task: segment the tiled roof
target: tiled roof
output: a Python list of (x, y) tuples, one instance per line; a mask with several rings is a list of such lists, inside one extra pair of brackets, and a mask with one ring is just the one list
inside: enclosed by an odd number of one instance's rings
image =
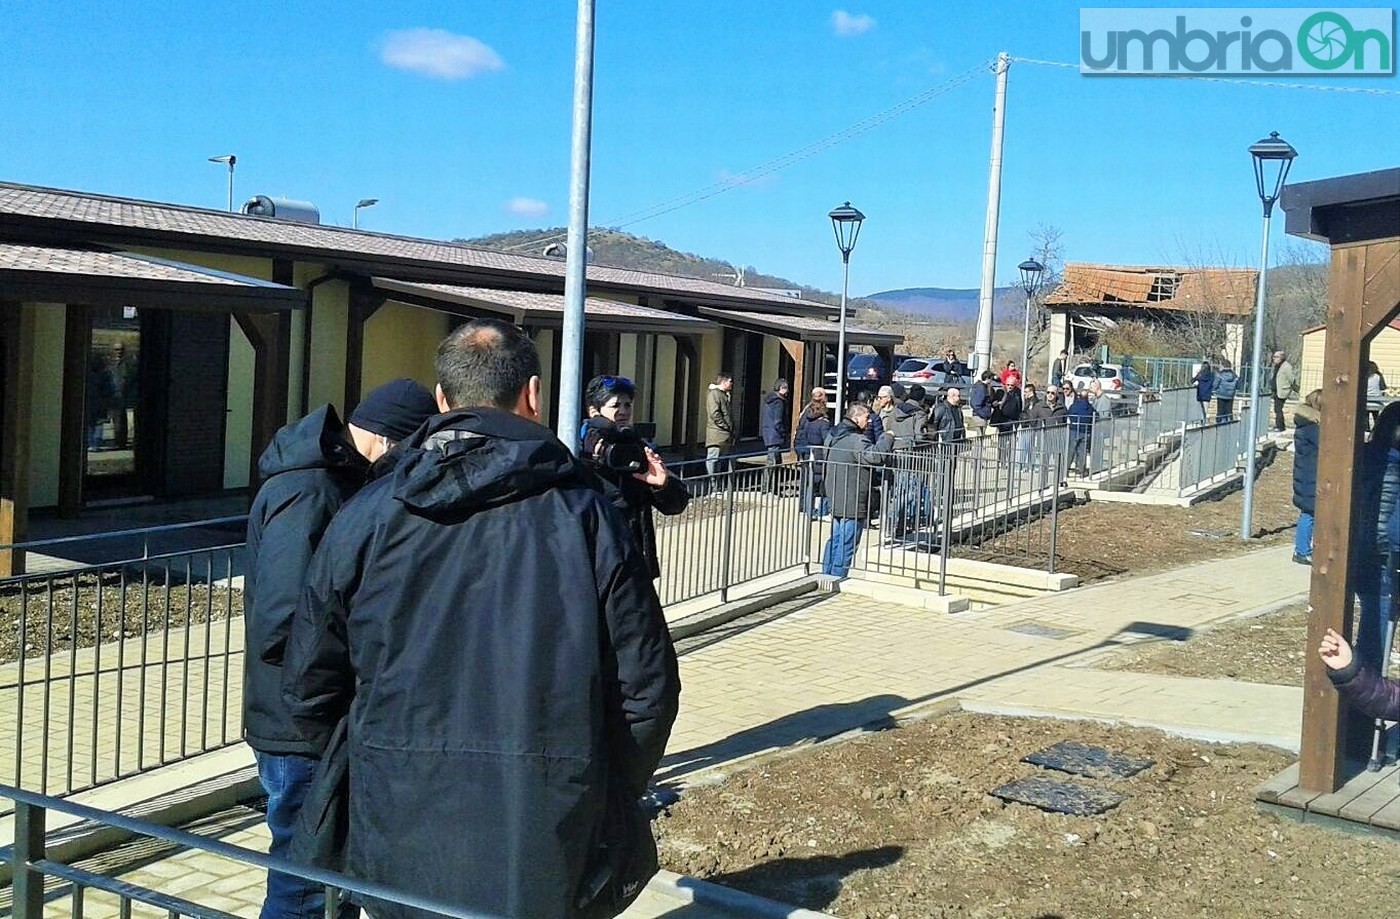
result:
[[(698, 312), (723, 324), (726, 319), (779, 332), (786, 331), (792, 337), (812, 341), (837, 341), (839, 330), (837, 322), (816, 318), (787, 316), (739, 311), (718, 310), (701, 307)], [(857, 344), (899, 344), (903, 342), (903, 336), (897, 333), (881, 331), (852, 325), (848, 322), (846, 330), (848, 343)]]
[[(525, 275), (558, 280), (561, 285), (566, 265), (560, 260), (512, 254), (460, 244), (280, 220), (184, 206), (0, 182), (0, 229), (38, 226), (50, 222), (169, 237), (169, 242), (204, 240), (294, 254), (329, 254), (343, 259), (382, 262), (387, 267), (395, 263), (514, 276)], [(588, 271), (589, 282), (630, 291), (699, 299), (728, 306), (772, 306), (779, 310), (826, 314), (836, 311), (833, 306), (702, 280), (590, 264)]]
[(1071, 263), (1065, 266), (1061, 283), (1045, 300), (1047, 306), (1107, 307), (1200, 312), (1216, 312), (1227, 315), (1248, 315), (1254, 308), (1258, 272), (1250, 269), (1123, 266)]
[[(408, 282), (374, 277), (373, 284), (387, 293), (400, 292), (467, 306), (501, 307), (516, 314), (519, 320), (543, 317), (563, 317), (565, 298), (561, 295), (420, 282)], [(654, 328), (659, 325), (690, 331), (700, 332), (713, 327), (713, 323), (703, 319), (658, 309), (620, 302), (600, 297), (586, 297), (585, 302), (585, 315), (592, 317), (635, 323), (640, 327)]]
[(300, 291), (262, 280), (212, 270), (192, 265), (128, 253), (91, 251), (79, 249), (16, 244), (0, 242), (0, 272), (8, 271), (35, 274), (107, 279), (116, 278), (159, 282), (225, 285), (243, 288), (261, 288), (304, 296)]

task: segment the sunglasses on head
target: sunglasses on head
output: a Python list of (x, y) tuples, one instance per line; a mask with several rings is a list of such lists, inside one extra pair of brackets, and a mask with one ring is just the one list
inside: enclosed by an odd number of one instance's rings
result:
[(631, 380), (624, 377), (620, 377), (604, 376), (601, 381), (603, 387), (609, 389), (617, 387), (634, 388), (634, 385)]

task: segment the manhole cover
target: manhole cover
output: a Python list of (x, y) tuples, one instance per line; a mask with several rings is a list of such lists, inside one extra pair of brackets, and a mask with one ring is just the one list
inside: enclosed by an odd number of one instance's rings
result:
[(1036, 621), (1027, 620), (1006, 627), (1007, 631), (1048, 639), (1059, 640), (1071, 637), (1078, 633), (1073, 630), (1060, 628)]
[(1073, 741), (1063, 741), (1024, 757), (1023, 762), (1064, 772), (1095, 778), (1123, 778), (1131, 776), (1154, 765), (1153, 760), (1111, 752), (1104, 748), (1091, 746)]
[(1059, 781), (1040, 776), (1034, 776), (999, 786), (989, 793), (1008, 802), (1025, 804), (1049, 811), (1077, 816), (1087, 816), (1101, 814), (1115, 807), (1125, 800), (1125, 796), (1114, 792), (1073, 783)]

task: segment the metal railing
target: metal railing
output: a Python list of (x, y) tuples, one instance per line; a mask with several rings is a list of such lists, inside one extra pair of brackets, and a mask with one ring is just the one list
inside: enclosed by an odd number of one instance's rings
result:
[[(942, 595), (947, 593), (949, 558), (962, 558), (1009, 563), (1054, 572), (1058, 506), (1064, 496), (1061, 451), (1051, 431), (1027, 428), (973, 439), (958, 445), (924, 445), (888, 454), (883, 467), (825, 461), (809, 464), (808, 476), (819, 470), (828, 494), (851, 487), (867, 496), (868, 518), (861, 522), (857, 548), (850, 561), (850, 570), (910, 577)], [(841, 575), (839, 549), (849, 524), (830, 516), (812, 522), (811, 546), (825, 573)]]
[[(243, 518), (222, 518), (215, 521), (31, 542), (0, 548), (22, 550), (34, 572), (0, 580), (0, 711), (9, 715), (0, 729), (0, 781), (48, 793), (71, 794), (234, 743), (240, 739), (241, 701), (232, 691), (239, 683), (229, 678), (234, 667), (241, 668), (242, 630), (232, 620), (242, 612), (242, 593), (237, 584), (243, 539), (231, 542), (225, 529), (242, 523)], [(165, 551), (168, 545), (181, 541), (213, 545)]]
[(804, 481), (804, 465), (792, 463), (770, 466), (737, 463), (732, 457), (722, 461), (727, 468), (714, 474), (698, 474), (684, 479), (692, 498), (683, 513), (673, 516), (654, 515), (658, 558), (662, 572), (656, 587), (664, 607), (715, 594), (726, 603), (734, 586), (808, 564), (811, 560), (798, 523), (798, 508)]
[[(10, 854), (14, 919), (44, 919), (46, 902), (69, 901), (70, 916), (83, 917), (92, 894), (115, 898), (118, 916), (129, 919), (136, 904), (148, 906), (173, 919), (240, 919), (232, 914), (185, 898), (197, 895), (182, 889), (183, 897), (94, 872), (48, 857), (46, 842), (47, 814), (51, 811), (186, 850), (197, 850), (249, 869), (273, 870), (326, 887), (325, 919), (335, 919), (343, 894), (351, 894), (353, 899), (405, 906), (452, 919), (493, 919), (497, 918), (377, 883), (300, 865), (218, 840), (44, 795), (0, 785), (0, 797), (14, 802), (14, 836)], [(46, 879), (57, 882), (53, 891), (46, 891)], [(210, 876), (211, 884), (223, 876)]]

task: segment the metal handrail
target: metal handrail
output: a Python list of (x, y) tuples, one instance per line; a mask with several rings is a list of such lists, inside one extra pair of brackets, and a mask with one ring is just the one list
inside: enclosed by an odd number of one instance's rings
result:
[(13, 550), (28, 551), (40, 547), (98, 540), (131, 537), (187, 529), (212, 527), (225, 524), (237, 523), (246, 525), (248, 515), (234, 515), (222, 517), (122, 530), (103, 531), (8, 544), (0, 544), (0, 551)]
[[(70, 801), (0, 784), (0, 797), (15, 801), (15, 836), (12, 850), (15, 919), (42, 919), (42, 883), (33, 884), (35, 874), (51, 873), (56, 864), (44, 856), (44, 814), (50, 810), (93, 823), (122, 830), (184, 848), (197, 850), (254, 867), (294, 876), (329, 888), (431, 912), (453, 919), (501, 919), (495, 915), (469, 910), (431, 898), (323, 869), (305, 866), (218, 840)], [(21, 891), (38, 893), (39, 910), (31, 913)], [(140, 899), (131, 889), (135, 885), (125, 885), (124, 896)], [(156, 898), (166, 897), (156, 891), (149, 891)]]

